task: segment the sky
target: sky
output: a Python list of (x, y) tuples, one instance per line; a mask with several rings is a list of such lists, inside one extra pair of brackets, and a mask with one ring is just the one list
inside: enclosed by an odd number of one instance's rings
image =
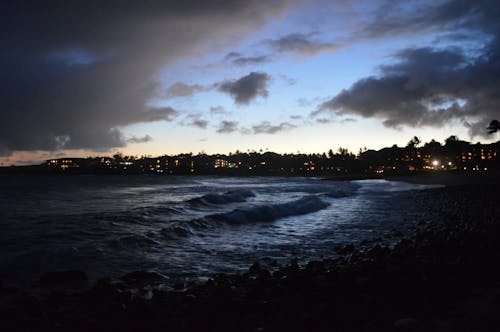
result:
[(491, 120), (500, 118), (500, 3), (494, 0), (486, 1), (281, 0), (143, 1), (20, 1), (3, 1), (0, 5), (0, 165), (39, 163), (48, 158), (110, 155), (118, 152), (135, 156), (174, 154), (189, 152), (222, 153), (251, 150), (284, 153), (320, 153), (344, 147), (356, 152), (361, 148), (378, 149), (395, 144), (403, 147), (415, 135), (425, 142), (435, 139), (441, 142), (452, 134), (469, 141), (493, 142), (499, 138), (485, 129)]

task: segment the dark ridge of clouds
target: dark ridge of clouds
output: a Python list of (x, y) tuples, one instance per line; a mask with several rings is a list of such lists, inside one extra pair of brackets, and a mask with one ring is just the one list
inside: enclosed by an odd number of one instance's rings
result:
[(259, 64), (265, 63), (270, 61), (271, 60), (269, 56), (265, 55), (260, 55), (262, 56), (252, 56), (246, 57), (242, 56), (236, 58), (231, 61), (232, 63), (238, 66), (243, 66)]
[(251, 56), (245, 56), (240, 53), (236, 52), (232, 51), (234, 52), (229, 52), (224, 58), (225, 61), (233, 64), (239, 66), (253, 65), (258, 64), (265, 63), (271, 61), (271, 57), (269, 55)]
[(231, 133), (237, 131), (238, 129), (238, 122), (234, 121), (225, 121), (225, 120), (220, 123), (219, 127), (216, 132), (218, 133), (225, 134)]
[(280, 132), (289, 130), (295, 128), (296, 128), (296, 126), (288, 122), (283, 122), (277, 125), (273, 125), (268, 121), (264, 121), (259, 124), (252, 126), (253, 133), (256, 134), (275, 134)]
[(195, 114), (188, 114), (186, 118), (188, 119), (187, 123), (186, 121), (181, 122), (182, 125), (185, 125), (195, 127), (202, 129), (206, 129), (208, 126), (209, 122), (206, 120), (202, 118), (202, 114), (194, 113)]
[(127, 143), (131, 143), (135, 144), (146, 143), (152, 141), (153, 139), (150, 135), (146, 135), (142, 137), (138, 137), (134, 136), (130, 138), (127, 139)]
[[(312, 117), (318, 116), (326, 112), (342, 115), (352, 114), (367, 118), (379, 118), (386, 127), (399, 128), (403, 126), (417, 127), (422, 126), (439, 127), (451, 122), (462, 122), (468, 129), (471, 136), (487, 136), (486, 127), (491, 120), (500, 117), (500, 4), (486, 1), (475, 2), (449, 2), (428, 8), (433, 8), (433, 13), (427, 16), (420, 12), (414, 17), (398, 16), (380, 19), (369, 29), (374, 37), (388, 33), (402, 33), (417, 29), (420, 25), (430, 29), (443, 29), (460, 28), (468, 34), (488, 37), (477, 40), (484, 42), (479, 54), (472, 54), (456, 47), (440, 48), (411, 48), (400, 51), (395, 56), (397, 63), (380, 66), (380, 74), (361, 79), (329, 100), (321, 104), (317, 111), (311, 113)], [(400, 22), (394, 18), (399, 17)]]
[(191, 122), (191, 124), (192, 126), (197, 127), (201, 129), (206, 129), (208, 125), (208, 121), (203, 119), (196, 119)]
[(201, 92), (207, 90), (202, 86), (198, 84), (189, 85), (182, 82), (177, 82), (173, 84), (165, 91), (165, 98), (186, 97), (191, 96), (195, 94), (196, 93)]
[(59, 149), (86, 149), (101, 151), (127, 144), (119, 129), (132, 124), (168, 119), (170, 114), (149, 110), (148, 101), (161, 90), (154, 77), (166, 65), (197, 50), (209, 39), (229, 33), (233, 36), (244, 36), (258, 29), (269, 18), (282, 12), (288, 4), (287, 0), (258, 1), (222, 0), (206, 2), (198, 1), (167, 1), (153, 0), (146, 3), (135, 1), (100, 1), (42, 2), (33, 0), (4, 2), (0, 7), (2, 52), (0, 56), (0, 150), (4, 156), (14, 151), (53, 151)]
[(303, 119), (303, 116), (301, 115), (292, 115), (291, 114), (290, 119), (294, 120), (298, 120)]
[(452, 32), (460, 32), (462, 37), (466, 37), (463, 30), (475, 31), (474, 38), (478, 37), (477, 33), (485, 32), (489, 33), (498, 27), (497, 17), (500, 6), (499, 2), (488, 0), (466, 1), (456, 1), (452, 0), (443, 2), (433, 2), (411, 1), (404, 2), (390, 1), (379, 7), (374, 14), (374, 19), (361, 26), (356, 33), (354, 37), (361, 37), (374, 38), (392, 36), (399, 34), (413, 34), (417, 31), (421, 33), (431, 31), (443, 32), (447, 33)]
[(314, 56), (320, 53), (338, 50), (340, 46), (333, 43), (325, 43), (315, 39), (314, 37), (316, 33), (303, 34), (299, 33), (290, 34), (277, 39), (266, 40), (264, 43), (272, 47), (276, 52), (285, 53), (291, 53), (302, 56)]
[(254, 99), (260, 96), (266, 98), (268, 95), (267, 85), (271, 78), (267, 73), (259, 72), (251, 72), (251, 73), (239, 79), (231, 81), (226, 81), (213, 85), (220, 91), (229, 94), (237, 104), (249, 104)]
[(236, 58), (242, 57), (242, 54), (237, 52), (231, 51), (233, 52), (230, 52), (226, 55), (224, 59), (227, 61), (231, 61), (235, 59)]

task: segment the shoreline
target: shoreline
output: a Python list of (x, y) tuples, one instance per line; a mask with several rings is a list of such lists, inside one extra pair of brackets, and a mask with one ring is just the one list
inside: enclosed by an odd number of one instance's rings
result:
[(399, 181), (417, 184), (426, 184), (452, 186), (473, 185), (482, 185), (493, 186), (500, 182), (500, 171), (478, 171), (474, 173), (471, 172), (467, 173), (452, 171), (430, 171), (428, 172), (423, 172), (399, 174), (389, 174), (379, 175), (375, 174), (357, 175), (341, 175), (337, 176), (323, 177), (324, 181), (345, 181), (368, 180), (378, 180)]
[(129, 331), (154, 330), (190, 331), (195, 330), (240, 331), (295, 331), (333, 329), (348, 331), (492, 331), (500, 329), (500, 323), (495, 319), (500, 313), (500, 272), (495, 268), (500, 262), (500, 245), (497, 240), (500, 235), (500, 201), (498, 197), (499, 185), (459, 185), (431, 190), (421, 196), (434, 212), (435, 217), (424, 224), (413, 234), (404, 235), (392, 249), (376, 242), (360, 247), (347, 246), (337, 249), (344, 254), (340, 258), (309, 262), (301, 267), (296, 260), (272, 273), (256, 263), (243, 275), (217, 275), (205, 283), (190, 286), (180, 285), (178, 291), (165, 291), (154, 285), (161, 285), (162, 276), (143, 272), (125, 276), (120, 280), (101, 280), (90, 291), (74, 294), (55, 293), (41, 298), (11, 294), (4, 287), (0, 287), (2, 302), (0, 313), (7, 330), (124, 330)]

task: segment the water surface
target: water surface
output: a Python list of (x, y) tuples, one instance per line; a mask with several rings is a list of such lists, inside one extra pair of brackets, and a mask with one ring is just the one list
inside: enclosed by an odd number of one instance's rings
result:
[(284, 263), (295, 257), (305, 260), (333, 256), (335, 246), (375, 238), (395, 230), (405, 231), (426, 217), (425, 210), (415, 199), (414, 191), (432, 187), (428, 186), (380, 180), (344, 181), (326, 181), (315, 178), (254, 177), (244, 178), (204, 177), (118, 176), (3, 176), (0, 180), (0, 279), (12, 284), (36, 285), (39, 275), (47, 271), (75, 269), (87, 271), (92, 280), (106, 276), (118, 276), (130, 271), (143, 269), (154, 270), (176, 279), (206, 277), (221, 272), (237, 272), (246, 269), (255, 261)]

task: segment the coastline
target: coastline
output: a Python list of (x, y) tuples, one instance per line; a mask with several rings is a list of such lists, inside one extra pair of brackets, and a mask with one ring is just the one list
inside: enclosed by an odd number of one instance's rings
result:
[(430, 171), (428, 172), (423, 172), (399, 174), (360, 174), (331, 176), (322, 178), (326, 181), (343, 181), (366, 180), (377, 180), (400, 181), (416, 184), (427, 184), (451, 186), (472, 185), (480, 185), (493, 186), (500, 182), (500, 171), (482, 171), (463, 173), (465, 172), (447, 171)]
[[(145, 272), (115, 280), (101, 280), (90, 291), (74, 294), (59, 292), (46, 297), (25, 296), (5, 287), (0, 288), (1, 299), (0, 314), (6, 330), (97, 331), (105, 330), (130, 331), (151, 330), (190, 331), (194, 330), (233, 331), (294, 331), (317, 330), (368, 331), (492, 331), (500, 329), (500, 323), (496, 318), (500, 312), (500, 272), (495, 268), (500, 262), (500, 245), (497, 240), (500, 233), (500, 209), (499, 186), (487, 179), (471, 184), (460, 184), (460, 177), (449, 177), (449, 187), (427, 190), (419, 195), (433, 213), (433, 218), (424, 224), (413, 234), (404, 234), (393, 248), (376, 242), (357, 247), (347, 246), (338, 249), (341, 258), (310, 262), (301, 265), (296, 260), (272, 273), (255, 263), (244, 275), (217, 275), (206, 283), (188, 286), (179, 284), (177, 291), (165, 291), (160, 288), (162, 276)], [(425, 181), (444, 181), (440, 176)]]

